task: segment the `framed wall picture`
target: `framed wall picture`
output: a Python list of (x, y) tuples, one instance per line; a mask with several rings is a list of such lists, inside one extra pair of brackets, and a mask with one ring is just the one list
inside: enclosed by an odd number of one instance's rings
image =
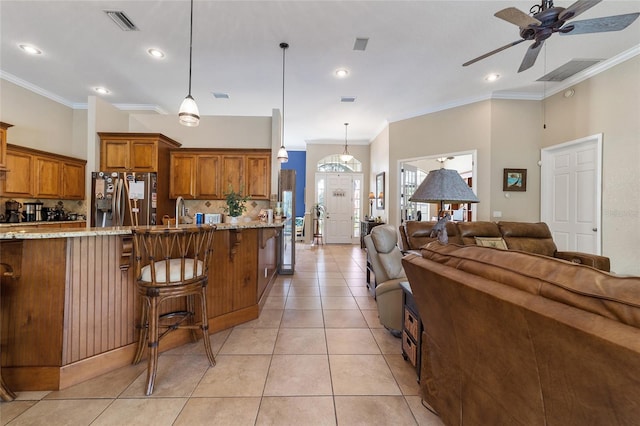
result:
[(385, 209), (385, 173), (383, 172), (376, 175), (376, 201), (377, 199), (376, 208), (379, 209)]
[(505, 168), (503, 171), (503, 191), (526, 191), (527, 177), (527, 169), (509, 169)]

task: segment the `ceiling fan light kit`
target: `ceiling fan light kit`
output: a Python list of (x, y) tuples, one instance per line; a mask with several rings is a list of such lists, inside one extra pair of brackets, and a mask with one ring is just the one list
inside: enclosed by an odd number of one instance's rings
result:
[(602, 1), (603, 0), (579, 0), (566, 8), (553, 6), (553, 0), (542, 0), (541, 5), (534, 5), (530, 10), (531, 16), (514, 7), (510, 7), (497, 12), (495, 16), (519, 27), (521, 39), (517, 40), (464, 63), (463, 66), (467, 66), (521, 43), (525, 41), (534, 41), (527, 51), (517, 72), (522, 72), (532, 67), (535, 63), (539, 53), (544, 44), (545, 40), (555, 33), (563, 35), (571, 35), (615, 31), (619, 31), (626, 28), (637, 19), (640, 13), (634, 13), (577, 21), (566, 23)]

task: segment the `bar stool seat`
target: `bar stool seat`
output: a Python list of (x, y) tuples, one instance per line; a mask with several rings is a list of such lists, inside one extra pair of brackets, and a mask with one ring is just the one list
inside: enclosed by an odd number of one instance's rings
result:
[[(211, 367), (216, 364), (209, 340), (206, 289), (208, 281), (208, 268), (212, 247), (215, 225), (200, 225), (196, 226), (181, 226), (176, 228), (154, 227), (133, 227), (136, 283), (141, 302), (141, 310), (140, 333), (136, 352), (133, 363), (138, 364), (148, 346), (147, 382), (146, 395), (152, 395), (157, 371), (159, 341), (169, 332), (182, 328), (190, 329), (193, 341), (197, 340), (196, 330), (201, 330), (206, 353)], [(186, 309), (159, 314), (161, 302), (177, 298), (186, 298)], [(196, 296), (200, 302), (199, 308), (200, 320), (196, 322)]]

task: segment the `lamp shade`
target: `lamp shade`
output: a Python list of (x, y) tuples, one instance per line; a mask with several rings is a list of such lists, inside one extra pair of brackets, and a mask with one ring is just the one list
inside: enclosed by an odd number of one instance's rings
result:
[(445, 169), (431, 170), (427, 176), (418, 187), (409, 200), (413, 202), (444, 203), (476, 203), (480, 201), (468, 185), (465, 183), (456, 170)]
[(374, 200), (376, 198), (374, 192), (370, 192), (368, 196), (369, 200)]
[(179, 112), (179, 120), (182, 125), (193, 127), (198, 126), (200, 117), (198, 108), (192, 96), (188, 95), (183, 101), (180, 107)]
[(280, 163), (284, 163), (288, 162), (288, 154), (286, 148), (283, 146), (281, 146), (277, 154), (277, 159)]

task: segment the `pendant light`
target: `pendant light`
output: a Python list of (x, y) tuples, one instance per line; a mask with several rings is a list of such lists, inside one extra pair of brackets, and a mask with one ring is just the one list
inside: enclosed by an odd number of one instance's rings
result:
[(198, 108), (194, 99), (191, 95), (191, 85), (192, 63), (192, 49), (193, 27), (193, 0), (191, 0), (190, 29), (189, 75), (189, 91), (182, 103), (179, 110), (179, 120), (180, 124), (191, 127), (199, 126), (200, 117)]
[(345, 127), (345, 144), (343, 153), (340, 155), (340, 159), (344, 162), (348, 162), (353, 159), (353, 155), (351, 155), (348, 151), (347, 134), (347, 130), (349, 123), (344, 123)]
[(289, 46), (289, 43), (282, 42), (279, 46), (282, 50), (283, 54), (282, 59), (282, 117), (281, 140), (281, 146), (277, 154), (277, 159), (280, 163), (284, 163), (288, 162), (288, 154), (286, 149), (284, 145), (285, 113), (285, 54), (286, 50)]

